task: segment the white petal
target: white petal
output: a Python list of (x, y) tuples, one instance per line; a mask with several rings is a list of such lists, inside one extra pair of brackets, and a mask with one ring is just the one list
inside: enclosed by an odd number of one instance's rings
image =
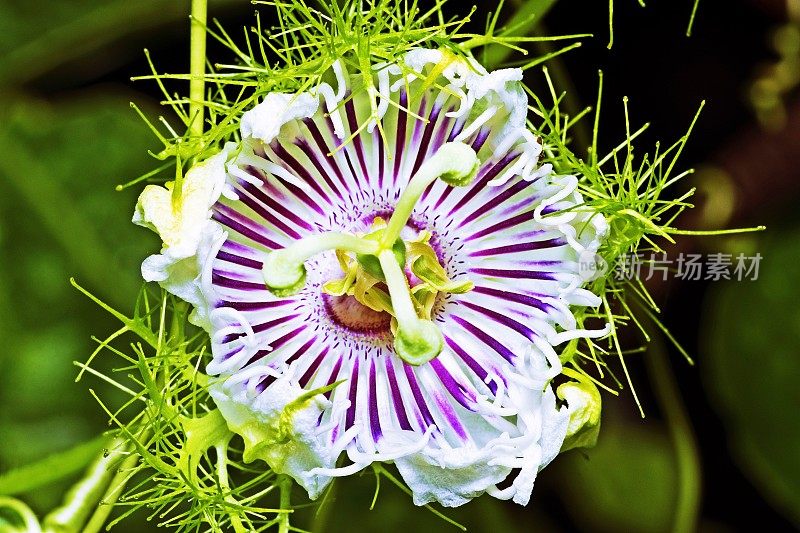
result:
[(218, 199), (226, 182), (226, 172), (225, 165), (233, 145), (227, 145), (223, 151), (192, 167), (183, 178), (181, 195), (178, 204), (174, 204), (172, 196), (173, 182), (167, 183), (166, 187), (148, 185), (140, 195), (133, 218), (134, 223), (151, 229), (159, 234), (164, 244), (164, 251), (171, 257), (177, 259), (190, 257), (195, 255), (206, 227), (205, 223), (210, 217), (210, 208)]
[(149, 184), (140, 195), (133, 218), (134, 223), (151, 229), (159, 234), (163, 242), (161, 253), (148, 257), (141, 265), (142, 277), (147, 281), (156, 281), (168, 291), (195, 306), (195, 311), (190, 319), (195, 324), (207, 327), (207, 309), (213, 302), (203, 295), (200, 285), (200, 273), (212, 248), (221, 244), (225, 235), (219, 225), (210, 220), (211, 207), (219, 198), (226, 183), (226, 161), (235, 147), (229, 142), (221, 152), (192, 167), (183, 178), (179, 203), (175, 204), (172, 197), (172, 181), (164, 187)]
[(208, 262), (209, 257), (216, 253), (219, 247), (225, 239), (226, 235), (219, 225), (212, 221), (206, 221), (204, 229), (201, 233), (201, 240), (196, 254), (190, 257), (178, 258), (172, 256), (169, 248), (160, 254), (152, 255), (145, 259), (141, 267), (143, 279), (158, 282), (164, 289), (194, 306), (194, 310), (190, 316), (190, 322), (205, 329), (210, 331), (210, 324), (208, 320), (209, 308), (216, 303), (216, 298), (205, 290), (202, 281), (202, 270)]
[(254, 398), (249, 397), (245, 387), (236, 387), (229, 391), (223, 382), (210, 386), (210, 393), (226, 420), (230, 429), (243, 437), (245, 444), (244, 458), (247, 463), (257, 459), (264, 460), (275, 472), (289, 475), (308, 492), (312, 499), (318, 498), (332, 478), (311, 472), (315, 469), (329, 469), (335, 466), (335, 458), (326, 442), (317, 436), (317, 419), (330, 404), (321, 393), (306, 399), (300, 398), (308, 392), (286, 378), (281, 378), (270, 386), (268, 394), (261, 394)]
[(416, 505), (424, 505), (435, 501), (446, 507), (455, 507), (465, 504), (471, 499), (484, 493), (488, 488), (497, 484), (507, 477), (511, 469), (501, 465), (489, 466), (486, 450), (466, 450), (462, 449), (450, 450), (425, 449), (421, 452), (395, 460), (398, 470), (406, 483), (413, 493), (413, 500)]
[(316, 113), (319, 106), (319, 99), (309, 93), (292, 94), (288, 93), (268, 93), (262, 102), (242, 115), (240, 130), (243, 138), (253, 137), (268, 144), (279, 135), (282, 127), (293, 120), (310, 117)]
[(428, 64), (436, 64), (443, 60), (443, 54), (440, 50), (421, 48), (416, 48), (409, 51), (404, 55), (403, 60), (407, 67), (413, 71), (421, 74)]

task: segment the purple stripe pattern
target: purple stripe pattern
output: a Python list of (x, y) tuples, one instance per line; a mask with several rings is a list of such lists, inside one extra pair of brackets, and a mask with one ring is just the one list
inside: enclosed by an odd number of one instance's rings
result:
[[(242, 165), (236, 179), (229, 179), (230, 191), (211, 207), (212, 220), (225, 232), (222, 244), (210, 252), (209, 265), (197, 274), (203, 281), (203, 297), (215, 303), (211, 312), (213, 359), (208, 372), (223, 375), (234, 393), (255, 405), (271, 405), (269, 399), (332, 388), (308, 395), (290, 409), (315, 410), (314, 435), (302, 442), (321, 442), (317, 454), (348, 452), (348, 457), (389, 457), (399, 449), (410, 455), (438, 450), (480, 449), (486, 442), (522, 438), (525, 427), (540, 427), (517, 411), (521, 384), (537, 380), (531, 361), (548, 357), (540, 349), (571, 317), (564, 291), (574, 291), (578, 258), (575, 241), (588, 242), (579, 232), (587, 225), (548, 224), (547, 198), (555, 193), (549, 178), (523, 180), (526, 152), (519, 140), (502, 153), (494, 153), (504, 142), (503, 126), (509, 114), (501, 109), (481, 125), (471, 124), (481, 113), (457, 114), (463, 104), (456, 93), (444, 93), (435, 85), (420, 90), (395, 89), (379, 130), (367, 127), (371, 107), (364, 92), (349, 93), (332, 112), (322, 98), (317, 114), (294, 122), (269, 143), (258, 145)], [(334, 251), (324, 251), (305, 261), (305, 286), (292, 297), (278, 297), (265, 287), (261, 271), (266, 254), (325, 231), (366, 235), (376, 217), (387, 218), (417, 169), (448, 139), (472, 145), (481, 162), (474, 182), (459, 189), (438, 180), (428, 187), (415, 207), (402, 236), (409, 240), (429, 231), (431, 245), (450, 279), (472, 281), (473, 289), (461, 294), (438, 295), (431, 316), (445, 338), (440, 356), (418, 367), (404, 362), (393, 351), (389, 315), (368, 309), (349, 296), (332, 297), (323, 293), (323, 285), (344, 276)], [(318, 477), (324, 481), (336, 470), (336, 456), (320, 461)], [(485, 465), (486, 470), (510, 473), (523, 458), (519, 450), (506, 466)], [(537, 383), (532, 405), (538, 403), (549, 378)], [(561, 197), (560, 203), (579, 202)]]

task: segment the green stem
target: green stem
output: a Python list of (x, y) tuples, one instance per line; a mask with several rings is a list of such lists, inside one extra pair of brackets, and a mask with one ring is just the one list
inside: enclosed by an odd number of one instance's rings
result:
[(191, 8), (190, 59), (190, 116), (189, 132), (192, 137), (201, 137), (204, 129), (204, 105), (205, 93), (204, 84), (206, 57), (207, 0), (192, 0)]
[(479, 162), (477, 156), (472, 148), (460, 142), (449, 142), (441, 146), (434, 155), (425, 161), (404, 190), (384, 231), (381, 241), (382, 248), (391, 248), (400, 236), (400, 232), (406, 224), (418, 200), (429, 185), (439, 178), (451, 185), (462, 186), (471, 182), (475, 175)]
[(105, 494), (101, 500), (81, 533), (97, 533), (101, 531), (107, 520), (113, 508), (123, 491), (131, 475), (130, 471), (134, 468), (139, 460), (139, 454), (131, 453), (123, 462)]
[[(285, 475), (281, 475), (279, 481), (278, 481), (280, 493), (280, 510), (291, 510), (291, 494), (292, 482), (291, 478)], [(287, 512), (281, 514), (279, 521), (279, 533), (289, 533), (290, 529), (290, 524), (289, 513)]]
[(121, 437), (115, 437), (89, 469), (85, 477), (71, 488), (62, 506), (56, 509), (46, 516), (43, 522), (45, 532), (60, 532), (58, 533), (85, 531), (84, 526), (91, 515), (116, 478), (121, 464), (126, 461), (130, 448), (127, 440)]
[[(4, 527), (3, 531), (13, 532), (40, 533), (42, 532), (39, 522), (35, 514), (25, 503), (14, 498), (4, 496), (0, 496), (0, 527)], [(18, 528), (24, 526), (24, 530)]]
[(686, 32), (686, 37), (691, 37), (692, 33), (692, 30), (696, 15), (699, 4), (699, 0), (694, 0), (694, 1), (689, 21)]
[[(225, 438), (225, 442), (215, 445), (217, 457), (217, 468), (219, 483), (225, 494), (224, 498), (226, 502), (238, 508), (239, 504), (230, 492), (230, 488), (227, 465), (227, 457), (228, 455), (227, 448), (230, 437)], [(235, 533), (246, 533), (247, 530), (242, 523), (238, 509), (232, 509), (229, 515), (233, 529)]]
[(679, 533), (696, 531), (701, 497), (702, 476), (699, 455), (694, 434), (683, 404), (677, 384), (669, 363), (667, 353), (659, 338), (654, 338), (649, 350), (649, 355), (646, 359), (651, 380), (660, 406), (665, 416), (676, 457), (678, 473), (678, 489), (675, 513), (672, 531)]

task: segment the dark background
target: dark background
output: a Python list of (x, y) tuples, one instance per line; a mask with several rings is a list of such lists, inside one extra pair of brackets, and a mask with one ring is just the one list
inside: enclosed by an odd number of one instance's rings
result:
[[(800, 318), (797, 310), (800, 245), (797, 214), (800, 105), (796, 88), (800, 49), (783, 2), (733, 0), (726, 2), (701, 1), (692, 37), (685, 37), (691, 1), (649, 2), (645, 9), (632, 0), (616, 1), (613, 48), (608, 50), (607, 2), (560, 0), (535, 32), (593, 33), (595, 37), (549, 65), (559, 90), (569, 90), (568, 108), (595, 104), (598, 68), (605, 74), (600, 147), (608, 150), (624, 138), (622, 96), (628, 96), (632, 122), (653, 124), (635, 144), (640, 155), (660, 139), (669, 144), (684, 134), (702, 99), (707, 103), (684, 154), (682, 167), (698, 169), (678, 191), (697, 185), (698, 210), (681, 220), (685, 227), (713, 228), (767, 224), (765, 234), (726, 238), (686, 238), (668, 250), (672, 257), (681, 251), (762, 254), (761, 276), (757, 282), (669, 282), (649, 287), (663, 310), (663, 321), (698, 363), (690, 367), (676, 350), (656, 337), (656, 349), (666, 350), (699, 451), (702, 498), (698, 528), (703, 531), (792, 530), (800, 521), (800, 442), (798, 389)], [(160, 94), (154, 83), (129, 79), (149, 72), (141, 48), (148, 47), (161, 72), (185, 72), (188, 68), (188, 2), (121, 1), (27, 2), (0, 0), (0, 160), (0, 337), (6, 341), (0, 364), (0, 472), (90, 438), (107, 427), (103, 413), (86, 390), (90, 386), (113, 400), (114, 394), (95, 379), (75, 384), (73, 360), (85, 360), (95, 345), (88, 336), (113, 332), (114, 321), (68, 285), (69, 275), (122, 311), (129, 311), (137, 294), (139, 261), (159, 245), (155, 237), (129, 223), (139, 186), (117, 193), (113, 187), (153, 167), (145, 151), (159, 146), (127, 104), (133, 100), (155, 117)], [(629, 391), (604, 396), (603, 426), (598, 448), (564, 455), (541, 474), (528, 509), (483, 498), (449, 514), (476, 531), (668, 531), (679, 483), (668, 424), (646, 363), (650, 353), (633, 355), (627, 360), (647, 417), (642, 421)], [(368, 475), (344, 482), (329, 518), (328, 531), (349, 531), (356, 516), (363, 531), (402, 531), (410, 527), (447, 530), (449, 526), (413, 506), (397, 489), (384, 488), (376, 510), (368, 513), (374, 481)], [(211, 12), (232, 32), (251, 21), (253, 5), (230, 0), (211, 2)], [(58, 504), (67, 483), (20, 496), (40, 513)], [(212, 61), (233, 61), (225, 49), (212, 43), (209, 48)], [(472, 3), (452, 0), (445, 11), (465, 15)], [(119, 527), (119, 531), (143, 531), (154, 526), (138, 520)], [(479, 31), (490, 2), (480, 2), (474, 30)], [(529, 84), (541, 88), (541, 69), (528, 71)], [(633, 333), (624, 339), (629, 347), (642, 343)], [(576, 152), (588, 132), (576, 132)]]

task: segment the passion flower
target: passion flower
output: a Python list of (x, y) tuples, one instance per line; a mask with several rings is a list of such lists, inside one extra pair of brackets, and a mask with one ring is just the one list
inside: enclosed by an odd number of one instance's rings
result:
[(241, 140), (186, 173), (179, 193), (152, 185), (143, 192), (133, 221), (159, 231), (165, 248), (144, 262), (143, 275), (196, 306), (193, 320), (210, 332), (213, 357), (206, 371), (216, 377), (210, 392), (231, 430), (244, 438), (246, 462), (262, 458), (275, 472), (289, 474), (315, 499), (333, 478), (354, 473), (377, 461), (394, 462), (418, 505), (434, 501), (454, 507), (484, 493), (526, 505), (537, 474), (587, 421), (597, 427), (599, 402), (589, 387), (571, 387), (566, 403), (558, 401), (551, 382), (562, 370), (557, 347), (570, 339), (607, 335), (610, 328), (591, 332), (577, 326), (575, 307), (600, 305), (600, 298), (583, 287), (596, 270), (593, 260), (607, 230), (604, 218), (585, 207), (574, 176), (557, 175), (549, 164), (538, 164), (544, 146), (527, 124), (528, 102), (519, 68), (488, 72), (473, 59), (442, 50), (414, 49), (393, 61), (371, 65), (367, 74), (350, 75), (346, 60), (337, 60), (315, 88), (299, 93), (271, 93), (241, 117)]

